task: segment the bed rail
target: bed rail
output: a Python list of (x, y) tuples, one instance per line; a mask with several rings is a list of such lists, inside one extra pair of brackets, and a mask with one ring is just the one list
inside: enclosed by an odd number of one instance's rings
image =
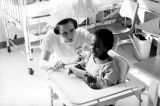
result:
[(21, 25), (17, 25), (19, 26), (23, 25), (23, 20), (22, 15), (23, 11), (22, 13), (23, 9), (22, 8), (24, 3), (22, 2), (25, 0), (1, 0), (0, 5), (0, 7), (1, 11), (6, 18), (8, 18), (8, 21), (11, 21), (15, 23), (15, 24), (19, 24)]
[(25, 46), (25, 52), (19, 49), (22, 54), (26, 56), (27, 64), (29, 71), (30, 74), (33, 74), (33, 71), (30, 66), (30, 61), (32, 60), (31, 49), (30, 51), (29, 35), (29, 29), (28, 18), (26, 14), (27, 14), (26, 12), (26, 8), (27, 0), (0, 0), (0, 11), (2, 12), (4, 19), (5, 30), (7, 41), (6, 40), (7, 44), (8, 52), (11, 52), (10, 45), (11, 44), (17, 48), (18, 48), (12, 41), (9, 37), (8, 30), (9, 32), (8, 27), (8, 25), (11, 23), (15, 25), (15, 26), (23, 31), (24, 38), (25, 44), (24, 42)]

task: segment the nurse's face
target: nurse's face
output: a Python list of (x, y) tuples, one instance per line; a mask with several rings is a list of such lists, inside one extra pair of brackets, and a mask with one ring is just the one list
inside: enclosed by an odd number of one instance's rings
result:
[(63, 40), (67, 43), (69, 43), (73, 41), (75, 30), (75, 28), (72, 22), (68, 22), (67, 24), (61, 25), (59, 26), (60, 36), (62, 36)]

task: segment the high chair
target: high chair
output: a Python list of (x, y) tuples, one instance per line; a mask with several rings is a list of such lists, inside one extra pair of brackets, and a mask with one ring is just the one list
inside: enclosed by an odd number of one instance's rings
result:
[[(116, 85), (106, 88), (96, 90), (91, 88), (82, 80), (73, 75), (68, 76), (68, 71), (67, 69), (60, 71), (56, 71), (51, 74), (48, 81), (50, 86), (51, 92), (51, 94), (56, 93), (61, 101), (62, 101), (62, 104), (66, 106), (91, 106), (96, 105), (101, 106), (105, 105), (115, 104), (118, 100), (123, 99), (127, 97), (135, 95), (138, 98), (139, 102), (139, 106), (141, 106), (142, 99), (141, 98), (141, 94), (144, 90), (145, 88), (145, 84), (132, 75), (128, 73), (129, 69), (129, 65), (127, 60), (126, 59), (115, 52), (111, 50), (107, 53), (111, 56), (117, 61), (117, 65), (120, 71), (119, 83)], [(52, 95), (51, 96), (51, 101), (53, 102), (52, 105), (54, 105), (54, 99)]]

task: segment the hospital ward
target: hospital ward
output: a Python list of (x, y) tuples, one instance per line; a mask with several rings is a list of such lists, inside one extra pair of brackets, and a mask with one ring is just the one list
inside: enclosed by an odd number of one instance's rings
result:
[(0, 106), (160, 106), (160, 0), (0, 0)]

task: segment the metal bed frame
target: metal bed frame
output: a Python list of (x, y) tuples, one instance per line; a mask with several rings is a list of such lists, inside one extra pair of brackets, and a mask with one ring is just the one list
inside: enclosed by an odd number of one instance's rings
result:
[[(13, 46), (18, 49), (20, 53), (26, 57), (28, 70), (31, 75), (35, 72), (34, 71), (31, 67), (31, 63), (30, 63), (33, 58), (32, 55), (32, 51), (34, 47), (31, 46), (31, 42), (37, 41), (40, 41), (41, 39), (40, 37), (36, 37), (34, 40), (34, 41), (30, 38), (29, 20), (32, 19), (33, 22), (33, 19), (38, 19), (38, 22), (40, 18), (43, 18), (43, 16), (32, 17), (28, 17), (27, 14), (27, 10), (26, 6), (27, 4), (27, 0), (0, 0), (0, 11), (2, 12), (4, 20), (5, 32), (7, 40), (6, 41), (7, 48), (8, 52), (11, 52), (11, 46)], [(9, 37), (9, 31), (8, 26), (9, 24), (13, 24), (19, 29), (23, 31), (24, 38), (25, 52), (20, 49)], [(16, 39), (16, 36), (15, 37)]]

